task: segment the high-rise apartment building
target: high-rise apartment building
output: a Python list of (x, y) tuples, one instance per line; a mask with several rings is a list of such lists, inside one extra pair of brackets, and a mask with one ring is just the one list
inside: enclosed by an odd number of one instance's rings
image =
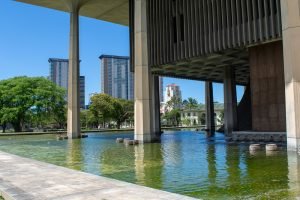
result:
[[(59, 86), (65, 88), (67, 91), (68, 87), (68, 66), (69, 60), (67, 59), (50, 58), (48, 61), (50, 64), (50, 74), (49, 79), (53, 82)], [(85, 107), (85, 76), (80, 76), (80, 108), (84, 109)], [(67, 97), (66, 95), (66, 99), (67, 101)]]
[[(130, 69), (130, 58), (125, 56), (102, 55), (100, 56), (101, 64), (101, 92), (108, 94), (113, 97), (117, 98), (121, 98), (130, 100), (134, 100), (134, 76)], [(162, 103), (164, 98), (163, 95), (163, 79), (162, 77), (159, 78), (160, 100)]]
[(161, 101), (160, 106), (160, 111), (161, 113), (165, 113), (165, 112), (173, 110), (175, 108), (180, 108), (181, 105), (179, 101), (178, 102), (178, 103), (171, 106), (167, 103), (173, 98), (177, 98), (175, 99), (180, 100), (182, 99), (182, 94), (179, 86), (175, 84), (170, 84), (166, 86), (166, 89), (164, 95), (164, 101)]
[(134, 78), (133, 74), (130, 70), (130, 64), (129, 57), (124, 56), (102, 55), (99, 57), (101, 61), (101, 92), (109, 95), (116, 98), (120, 98), (124, 99), (133, 100), (134, 98), (134, 88), (133, 84)]
[(178, 99), (182, 99), (182, 94), (179, 86), (175, 84), (171, 84), (166, 86), (165, 96), (164, 98), (165, 102), (168, 102), (169, 101), (174, 97)]

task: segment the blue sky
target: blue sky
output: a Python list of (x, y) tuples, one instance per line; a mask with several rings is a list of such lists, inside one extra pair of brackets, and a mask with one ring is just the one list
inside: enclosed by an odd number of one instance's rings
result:
[[(68, 58), (69, 16), (67, 13), (20, 3), (10, 0), (1, 0), (0, 9), (0, 80), (10, 78), (16, 76), (48, 76), (49, 72), (49, 65), (48, 60), (50, 57), (57, 58)], [(88, 102), (88, 94), (96, 92), (100, 92), (100, 61), (98, 57), (102, 54), (106, 54), (127, 56), (129, 53), (129, 41), (128, 28), (123, 26), (101, 21), (84, 17), (80, 17), (80, 45), (81, 71), (81, 75), (86, 76), (86, 102)], [(164, 85), (174, 83), (179, 85), (182, 90), (183, 98), (194, 97), (200, 102), (204, 102), (204, 86), (203, 82), (195, 81), (191, 81), (169, 78), (164, 78)], [(215, 101), (223, 102), (223, 89), (222, 84), (214, 84), (214, 95)], [(243, 92), (243, 88), (238, 88), (238, 98), (239, 100)]]

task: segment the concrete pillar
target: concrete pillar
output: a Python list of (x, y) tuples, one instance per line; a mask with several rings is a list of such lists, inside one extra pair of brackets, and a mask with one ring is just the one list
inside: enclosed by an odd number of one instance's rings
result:
[(79, 80), (79, 76), (80, 72), (79, 67), (79, 7), (77, 3), (71, 3), (70, 8), (70, 42), (69, 53), (68, 86), (68, 111), (67, 130), (68, 138), (71, 139), (80, 137), (80, 109)]
[(292, 151), (300, 150), (300, 53), (300, 12), (299, 8), (300, 6), (300, 1), (294, 0), (281, 0), (282, 23), (283, 35), (284, 68), (285, 78), (286, 119), (287, 131), (287, 142), (288, 150), (294, 150)]
[(210, 136), (214, 135), (215, 129), (215, 125), (214, 108), (213, 91), (213, 86), (212, 82), (206, 81), (205, 84), (205, 94), (206, 112), (206, 128), (208, 131), (208, 136)]
[(224, 72), (224, 127), (225, 135), (229, 137), (231, 136), (233, 131), (237, 129), (237, 102), (236, 93), (235, 76), (235, 72), (234, 67), (230, 66), (226, 66)]
[(161, 133), (161, 128), (160, 111), (160, 85), (159, 76), (154, 76), (153, 74), (152, 78), (153, 76), (152, 98), (153, 116), (152, 115), (153, 121), (153, 130), (156, 138), (154, 139), (158, 140), (160, 139)]
[(155, 87), (156, 83), (156, 79), (152, 74), (148, 62), (147, 30), (147, 0), (135, 0), (135, 24), (134, 28), (135, 34), (135, 95), (135, 139), (141, 142), (152, 142), (158, 139), (155, 132), (158, 128), (154, 128), (157, 126), (157, 122), (154, 121), (156, 115), (155, 112), (155, 108), (153, 91)]

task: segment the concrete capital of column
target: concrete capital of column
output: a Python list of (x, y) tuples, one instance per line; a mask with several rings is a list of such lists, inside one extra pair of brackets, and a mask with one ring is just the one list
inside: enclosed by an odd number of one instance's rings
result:
[(65, 4), (69, 11), (70, 12), (79, 12), (80, 10), (84, 5), (90, 1), (93, 1), (91, 0), (62, 0), (64, 4)]

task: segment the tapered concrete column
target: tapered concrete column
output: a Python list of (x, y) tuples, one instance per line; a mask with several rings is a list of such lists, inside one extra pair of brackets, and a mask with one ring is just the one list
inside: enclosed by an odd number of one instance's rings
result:
[(212, 82), (206, 81), (205, 84), (205, 95), (206, 113), (206, 128), (208, 131), (208, 136), (213, 136), (215, 131), (215, 125), (214, 108), (213, 91), (213, 86)]
[(237, 129), (237, 102), (236, 93), (235, 76), (235, 72), (234, 67), (228, 66), (226, 66), (224, 72), (224, 127), (225, 135), (227, 136), (231, 136), (232, 132)]
[(287, 145), (289, 150), (300, 150), (300, 52), (300, 9), (300, 1), (296, 0), (281, 0), (282, 21), (283, 35), (284, 66), (285, 76), (285, 85), (286, 107), (286, 114), (287, 136)]
[(80, 106), (79, 83), (79, 45), (79, 7), (77, 3), (73, 3), (70, 7), (70, 42), (69, 53), (68, 86), (68, 111), (67, 130), (68, 138), (71, 139), (80, 137)]
[(153, 121), (156, 115), (155, 112), (153, 89), (155, 88), (155, 79), (151, 73), (150, 68), (148, 64), (148, 57), (147, 34), (147, 6), (146, 8), (147, 0), (135, 0), (135, 27), (134, 25), (135, 33), (135, 97), (135, 139), (141, 142), (151, 142), (157, 140), (155, 132), (155, 127), (157, 123)]

